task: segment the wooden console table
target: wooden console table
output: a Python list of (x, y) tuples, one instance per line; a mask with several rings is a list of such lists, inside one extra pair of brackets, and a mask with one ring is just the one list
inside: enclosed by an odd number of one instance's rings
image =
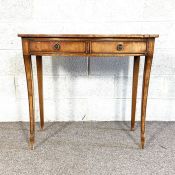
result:
[(146, 111), (148, 90), (152, 61), (153, 57), (154, 45), (155, 38), (159, 37), (159, 35), (150, 34), (142, 35), (90, 35), (68, 34), (58, 35), (50, 34), (52, 35), (44, 34), (19, 34), (18, 36), (22, 38), (23, 55), (26, 75), (28, 91), (29, 108), (30, 122), (30, 145), (32, 150), (34, 148), (35, 132), (34, 100), (34, 96), (33, 91), (34, 91), (33, 82), (32, 68), (31, 55), (36, 55), (37, 70), (38, 84), (39, 97), (40, 113), (40, 123), (42, 130), (44, 126), (44, 118), (43, 95), (43, 88), (42, 65), (42, 56), (48, 55), (53, 56), (53, 55), (74, 56), (109, 56), (107, 57), (116, 56), (134, 56), (133, 78), (132, 97), (131, 129), (134, 130), (135, 120), (136, 103), (137, 93), (138, 78), (139, 68), (140, 56), (145, 56), (144, 71), (142, 93), (141, 121), (141, 148), (144, 148), (145, 138), (145, 125)]

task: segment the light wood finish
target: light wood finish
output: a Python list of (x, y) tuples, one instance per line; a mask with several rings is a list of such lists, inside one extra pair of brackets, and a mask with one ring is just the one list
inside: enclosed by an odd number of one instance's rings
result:
[(42, 130), (44, 126), (44, 115), (43, 100), (43, 77), (42, 73), (43, 75), (42, 71), (43, 73), (42, 68), (42, 56), (36, 56), (37, 71), (38, 85), (39, 100), (40, 114), (40, 125)]
[(131, 119), (131, 129), (133, 132), (135, 125), (135, 120), (136, 106), (137, 92), (138, 80), (139, 70), (140, 56), (135, 56), (134, 59), (133, 74), (133, 79), (132, 94), (132, 104)]
[(27, 81), (28, 95), (29, 107), (30, 123), (30, 144), (32, 150), (34, 148), (35, 134), (35, 120), (34, 103), (34, 91), (33, 82), (32, 65), (31, 56), (29, 55), (24, 55), (23, 58), (24, 56), (24, 61), (26, 76)]
[(154, 39), (150, 39), (148, 43), (148, 52), (145, 58), (144, 71), (143, 79), (142, 90), (142, 97), (141, 114), (141, 146), (142, 150), (144, 148), (145, 140), (145, 127), (146, 113), (147, 101), (148, 91), (150, 76), (152, 63), (154, 48)]
[[(113, 53), (145, 53), (146, 51), (146, 42), (123, 42), (118, 41), (114, 42), (106, 41), (107, 42), (103, 41), (99, 41), (97, 42), (92, 42), (91, 48), (91, 52), (94, 53), (110, 53), (108, 54)], [(122, 49), (120, 50), (117, 49), (117, 45), (118, 46), (121, 45), (122, 47)]]
[(29, 104), (30, 120), (30, 144), (33, 149), (34, 139), (34, 134), (35, 128), (34, 119), (35, 121), (34, 112), (34, 108), (33, 81), (32, 74), (31, 55), (36, 55), (37, 70), (40, 112), (41, 128), (43, 128), (44, 124), (43, 90), (42, 63), (42, 56), (45, 55), (82, 56), (87, 56), (87, 67), (89, 73), (89, 56), (110, 56), (108, 57), (117, 56), (134, 56), (133, 84), (132, 95), (132, 109), (131, 124), (131, 128), (134, 129), (135, 118), (136, 104), (137, 92), (138, 80), (139, 64), (140, 56), (145, 56), (145, 62), (143, 83), (142, 98), (141, 123), (141, 147), (144, 148), (145, 134), (146, 105), (147, 104), (148, 88), (152, 61), (154, 48), (154, 39), (159, 35), (150, 34), (142, 35), (98, 35), (92, 34), (88, 35), (70, 34), (55, 35), (55, 34), (50, 35), (46, 34), (18, 34), (22, 39), (23, 52), (25, 65), (28, 89)]
[[(62, 41), (58, 40), (56, 41), (31, 41), (30, 44), (30, 51), (33, 52), (54, 52), (58, 53), (56, 52), (63, 53), (85, 53), (86, 49), (86, 47), (85, 42), (71, 41), (73, 42), (69, 41)], [(59, 47), (60, 48), (55, 48), (55, 46)]]
[(53, 37), (58, 38), (156, 38), (160, 36), (157, 34), (18, 34), (19, 37), (28, 38), (44, 38), (42, 37), (49, 38), (55, 38)]

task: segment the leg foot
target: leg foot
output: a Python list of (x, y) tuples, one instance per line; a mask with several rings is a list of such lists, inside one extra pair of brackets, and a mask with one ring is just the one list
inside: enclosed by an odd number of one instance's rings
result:
[(29, 143), (31, 151), (32, 150), (34, 150), (34, 134), (31, 134), (30, 137), (30, 143)]
[(33, 150), (34, 150), (34, 144), (30, 143), (30, 149)]
[(131, 126), (131, 131), (134, 131), (135, 130), (134, 126), (133, 129)]
[(40, 125), (40, 131), (44, 131), (44, 125)]
[(144, 135), (142, 136), (141, 137), (141, 149), (144, 149), (145, 139)]

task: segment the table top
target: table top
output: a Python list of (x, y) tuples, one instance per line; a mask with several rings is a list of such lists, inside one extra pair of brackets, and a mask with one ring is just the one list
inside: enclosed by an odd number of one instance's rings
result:
[(156, 38), (160, 36), (157, 34), (18, 34), (18, 37), (27, 38)]

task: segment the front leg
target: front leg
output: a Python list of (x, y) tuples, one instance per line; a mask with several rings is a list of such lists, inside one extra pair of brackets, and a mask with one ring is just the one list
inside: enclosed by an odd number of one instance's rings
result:
[(32, 65), (31, 56), (29, 55), (24, 55), (23, 58), (24, 58), (24, 62), (26, 75), (27, 84), (28, 94), (29, 107), (30, 123), (30, 145), (31, 149), (34, 149), (35, 133), (35, 124), (34, 107), (34, 91), (33, 82)]
[(146, 114), (147, 100), (148, 92), (149, 82), (151, 69), (152, 61), (152, 56), (146, 56), (145, 59), (144, 73), (143, 82), (142, 95), (142, 99), (141, 114), (141, 146), (142, 150), (144, 148), (145, 138), (145, 122)]
[(146, 113), (147, 101), (148, 91), (150, 76), (152, 63), (153, 57), (154, 47), (154, 43), (155, 39), (149, 39), (147, 45), (147, 55), (145, 56), (144, 73), (143, 78), (142, 93), (142, 97), (141, 114), (141, 146), (142, 150), (144, 148), (145, 140), (145, 125)]

